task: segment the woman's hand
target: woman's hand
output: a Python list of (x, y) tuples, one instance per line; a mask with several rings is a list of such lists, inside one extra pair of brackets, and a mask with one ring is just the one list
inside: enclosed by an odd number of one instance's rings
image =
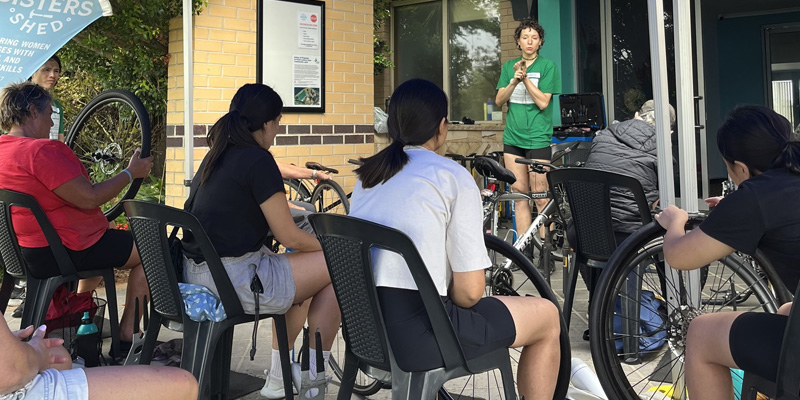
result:
[(128, 165), (127, 169), (131, 174), (134, 179), (139, 178), (146, 178), (153, 166), (153, 155), (145, 158), (141, 158), (141, 149), (137, 148), (134, 153)]
[(331, 179), (332, 177), (331, 175), (325, 172), (321, 171), (317, 171), (316, 174), (312, 175), (314, 176), (314, 179), (322, 181)]
[(688, 221), (688, 213), (672, 204), (661, 212), (655, 215), (655, 219), (661, 226), (669, 231), (676, 229), (683, 231), (687, 221)]
[(715, 196), (717, 197), (712, 197), (704, 199), (704, 200), (709, 207), (709, 208), (713, 208), (716, 207), (723, 198), (723, 196)]

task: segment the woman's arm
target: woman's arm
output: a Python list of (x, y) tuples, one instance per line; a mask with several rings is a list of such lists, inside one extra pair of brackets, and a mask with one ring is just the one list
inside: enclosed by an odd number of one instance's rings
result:
[(671, 267), (680, 270), (690, 270), (699, 268), (734, 252), (733, 248), (709, 236), (698, 227), (687, 234), (684, 229), (685, 225), (688, 220), (688, 213), (670, 204), (664, 211), (655, 215), (656, 221), (667, 230), (664, 239), (663, 251), (667, 262)]
[(453, 272), (452, 277), (453, 281), (449, 292), (449, 296), (455, 305), (465, 308), (469, 308), (473, 306), (482, 298), (485, 291), (485, 270), (481, 269), (468, 272)]
[(544, 93), (536, 86), (533, 83), (526, 74), (523, 77), (522, 82), (534, 101), (534, 102), (540, 110), (544, 110), (549, 104), (552, 98), (552, 93)]
[(314, 170), (308, 169), (289, 164), (277, 163), (279, 169), (281, 174), (282, 178), (293, 179), (312, 179), (327, 180), (331, 178), (330, 175), (322, 171), (316, 171), (315, 175)]
[(259, 205), (270, 229), (280, 243), (286, 247), (298, 251), (304, 252), (321, 250), (321, 246), (318, 240), (312, 235), (298, 228), (291, 216), (284, 192), (278, 192)]
[(145, 158), (140, 158), (141, 150), (137, 148), (126, 169), (131, 174), (130, 178), (126, 172), (121, 172), (113, 177), (102, 182), (93, 184), (84, 176), (80, 175), (54, 189), (53, 192), (64, 200), (82, 209), (94, 209), (109, 201), (119, 194), (130, 182), (131, 178), (135, 179), (146, 177), (153, 165), (153, 156)]
[(499, 108), (508, 101), (517, 85), (520, 83), (525, 75), (524, 61), (521, 60), (513, 66), (514, 72), (514, 79), (512, 79), (508, 85), (498, 90), (495, 101), (495, 103)]
[[(40, 371), (50, 368), (52, 362), (63, 362), (63, 360), (51, 360), (51, 352), (49, 347), (60, 346), (57, 340), (44, 338), (46, 329), (44, 325), (35, 331), (30, 327), (15, 334), (11, 332), (4, 318), (0, 318), (2, 322), (0, 326), (0, 346), (3, 350), (3, 360), (0, 364), (0, 394), (6, 394), (22, 387), (33, 379)], [(21, 339), (30, 335), (32, 330), (32, 334), (30, 342), (22, 342)]]

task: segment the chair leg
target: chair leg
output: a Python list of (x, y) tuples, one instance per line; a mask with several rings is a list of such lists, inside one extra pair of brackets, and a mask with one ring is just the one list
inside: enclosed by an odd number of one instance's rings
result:
[(26, 303), (20, 323), (20, 330), (31, 325), (38, 327), (44, 322), (50, 302), (57, 286), (55, 279), (46, 279), (42, 280), (30, 277), (28, 277), (28, 283), (26, 299)]
[(198, 323), (191, 321), (187, 318), (184, 319), (184, 340), (181, 363), (182, 368), (192, 373), (198, 381), (199, 385), (199, 392), (198, 399), (210, 399), (211, 389), (210, 380), (210, 368), (208, 368), (213, 361), (214, 353), (210, 338), (209, 331), (211, 323)]
[(160, 331), (162, 318), (160, 314), (155, 313), (151, 313), (151, 315), (148, 326), (143, 332), (143, 341), (140, 349), (131, 349), (135, 352), (127, 358), (124, 365), (148, 365), (151, 363), (153, 354), (157, 340)]
[(578, 274), (578, 266), (576, 261), (569, 266), (569, 279), (564, 281), (564, 285), (566, 285), (564, 295), (563, 316), (567, 329), (570, 326), (571, 314)]
[(113, 268), (104, 272), (103, 277), (106, 289), (107, 308), (108, 308), (111, 336), (112, 360), (116, 360), (121, 356), (119, 315), (117, 303), (116, 291), (114, 273)]
[(223, 399), (227, 398), (229, 388), (230, 368), (231, 364), (232, 346), (234, 327), (232, 325), (224, 331), (216, 341), (215, 352), (212, 364), (206, 368), (210, 368), (211, 390), (211, 398), (216, 399)]
[(293, 386), (291, 368), (289, 357), (289, 345), (285, 315), (275, 315), (272, 317), (275, 324), (279, 348), (281, 367), (284, 383), (284, 389), (288, 399), (291, 395)]
[(337, 398), (337, 400), (347, 400), (351, 398), (354, 385), (358, 370), (358, 366), (359, 362), (356, 356), (347, 349), (345, 351), (344, 368), (341, 380), (341, 384)]
[(7, 274), (3, 271), (4, 275), (2, 286), (0, 288), (0, 313), (4, 314), (6, 310), (9, 301), (15, 284), (16, 279), (11, 276)]

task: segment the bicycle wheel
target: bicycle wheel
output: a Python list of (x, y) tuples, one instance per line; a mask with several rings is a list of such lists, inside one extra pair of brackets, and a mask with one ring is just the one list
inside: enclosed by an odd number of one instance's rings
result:
[[(483, 236), (492, 264), (487, 271), (488, 286), (486, 295), (497, 294), (513, 296), (533, 296), (545, 298), (558, 305), (555, 295), (542, 277), (527, 258), (523, 254), (501, 239), (488, 234)], [(505, 398), (502, 385), (502, 380), (498, 369), (449, 381), (443, 386), (450, 398), (457, 399), (462, 398), (501, 399)], [(568, 332), (562, 318), (561, 320), (560, 350), (562, 355), (559, 370), (559, 377), (554, 398), (564, 399), (568, 388), (570, 369), (570, 348)], [(521, 350), (511, 348), (509, 352), (515, 381)]]
[[(381, 376), (383, 380), (376, 378), (371, 375), (359, 370), (357, 374), (353, 388), (353, 393), (363, 396), (369, 396), (374, 394), (382, 389), (391, 387), (391, 377), (390, 373), (383, 373), (372, 371), (377, 376)], [(345, 356), (345, 344), (341, 328), (331, 350), (331, 354), (328, 363), (333, 373), (340, 382), (343, 374), (343, 367), (339, 365), (338, 359), (344, 360)]]
[(310, 202), (311, 194), (309, 190), (301, 180), (297, 179), (289, 179), (283, 178), (285, 192), (287, 196), (287, 200), (294, 201)]
[[(136, 148), (141, 147), (141, 157), (150, 157), (151, 133), (149, 115), (142, 103), (133, 93), (123, 90), (108, 90), (95, 97), (82, 109), (66, 137), (66, 143), (76, 154), (88, 172), (92, 183), (101, 182), (119, 173), (126, 167)], [(100, 207), (110, 222), (122, 213), (121, 201), (135, 197), (143, 179), (135, 179), (122, 193)]]
[(311, 202), (318, 212), (333, 213), (345, 215), (349, 213), (349, 202), (343, 189), (335, 181), (329, 180), (325, 180), (319, 182), (311, 194)]
[[(591, 350), (597, 373), (608, 397), (618, 399), (663, 399), (666, 392), (676, 398), (683, 392), (683, 364), (686, 335), (690, 321), (700, 314), (727, 311), (750, 311), (773, 312), (777, 311), (777, 303), (764, 278), (760, 277), (736, 256), (729, 256), (707, 265), (707, 276), (700, 275), (695, 290), (691, 289), (691, 278), (687, 271), (665, 270), (663, 259), (663, 245), (659, 240), (665, 231), (654, 221), (635, 233), (619, 247), (607, 264), (598, 286), (597, 293), (590, 310)], [(753, 295), (742, 296), (745, 292)]]

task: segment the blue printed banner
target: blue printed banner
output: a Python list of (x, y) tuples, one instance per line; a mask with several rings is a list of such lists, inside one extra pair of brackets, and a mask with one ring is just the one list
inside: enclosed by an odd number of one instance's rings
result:
[(0, 87), (27, 79), (68, 41), (91, 23), (102, 16), (113, 15), (109, 0), (0, 0)]

